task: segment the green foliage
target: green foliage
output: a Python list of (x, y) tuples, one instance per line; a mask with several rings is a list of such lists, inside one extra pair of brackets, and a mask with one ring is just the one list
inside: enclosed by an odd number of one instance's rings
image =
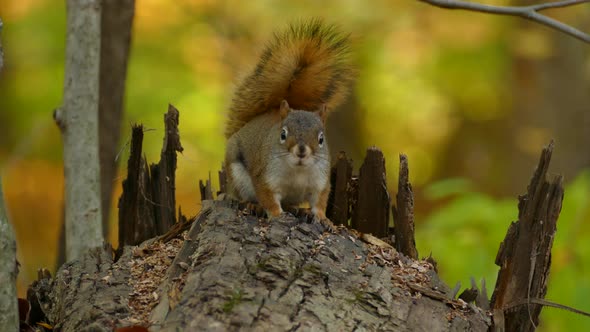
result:
[[(435, 61), (429, 67), (430, 77), (434, 80), (446, 96), (453, 99), (461, 109), (466, 118), (481, 121), (493, 119), (502, 116), (502, 112), (507, 110), (506, 98), (508, 85), (503, 84), (508, 79), (506, 70), (509, 66), (506, 47), (502, 40), (493, 39), (476, 48), (468, 48), (446, 47)], [(478, 68), (477, 72), (472, 68)]]
[[(442, 204), (420, 224), (416, 228), (416, 240), (419, 250), (425, 257), (430, 251), (438, 263), (440, 276), (447, 284), (453, 285), (460, 280), (463, 287), (470, 287), (469, 277), (473, 276), (478, 280), (485, 277), (490, 297), (497, 277), (498, 267), (493, 264), (500, 243), (503, 239), (510, 223), (518, 219), (517, 199), (495, 199), (484, 194), (470, 191), (470, 185), (467, 180), (455, 178), (441, 181), (433, 184), (425, 189), (425, 197)], [(546, 299), (585, 311), (590, 311), (588, 299), (590, 295), (590, 268), (588, 264), (590, 257), (590, 223), (590, 208), (588, 200), (590, 196), (590, 169), (579, 175), (574, 181), (566, 186), (562, 210), (557, 226), (558, 230), (554, 242), (552, 253), (552, 263)], [(590, 329), (590, 319), (553, 308), (543, 308), (540, 331), (569, 331)]]
[(517, 218), (518, 213), (516, 200), (508, 199), (498, 200), (481, 193), (468, 191), (469, 183), (464, 179), (452, 179), (436, 183), (426, 188), (425, 193), (434, 199), (445, 201), (417, 227), (416, 241), (420, 252), (425, 255), (431, 252), (433, 256), (439, 263), (439, 271), (442, 277), (449, 285), (453, 285), (460, 280), (463, 286), (470, 286), (470, 274), (478, 279), (485, 278), (488, 285), (493, 285), (496, 279), (497, 269), (493, 264), (500, 241), (504, 237), (509, 224)]
[(51, 115), (54, 109), (60, 105), (63, 89), (65, 41), (63, 32), (65, 28), (65, 2), (59, 2), (46, 8), (35, 8), (19, 20), (12, 20), (8, 17), (4, 17), (4, 27), (2, 35), (5, 58), (5, 67), (0, 77), (0, 131), (2, 135), (0, 142), (0, 152), (20, 142), (17, 148), (26, 147), (28, 153), (32, 153), (46, 159), (61, 160), (60, 150), (56, 149), (60, 142), (57, 130), (50, 130), (55, 129)]
[[(581, 173), (573, 182), (566, 186), (564, 199), (561, 212), (557, 226), (558, 230), (554, 240), (554, 246), (552, 252), (552, 262), (546, 299), (585, 311), (590, 312), (590, 258), (590, 206), (589, 202), (590, 192), (590, 169)], [(551, 308), (545, 308), (542, 317), (543, 330), (552, 331), (590, 331), (590, 318)]]
[(456, 195), (468, 193), (471, 189), (471, 183), (467, 179), (461, 178), (452, 178), (448, 179), (444, 179), (434, 183), (430, 184), (428, 187), (424, 188), (424, 193), (426, 198), (430, 200), (434, 200), (443, 199), (452, 195)]

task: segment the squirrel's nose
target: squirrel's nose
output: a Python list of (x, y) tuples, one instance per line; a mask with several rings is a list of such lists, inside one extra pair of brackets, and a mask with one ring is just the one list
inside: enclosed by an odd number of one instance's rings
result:
[(305, 145), (303, 144), (299, 144), (298, 147), (297, 155), (299, 158), (303, 158), (307, 155), (306, 150), (307, 150)]

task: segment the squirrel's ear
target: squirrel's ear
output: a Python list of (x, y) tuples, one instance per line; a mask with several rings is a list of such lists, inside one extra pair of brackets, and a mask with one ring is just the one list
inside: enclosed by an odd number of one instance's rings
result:
[(290, 111), (290, 107), (287, 101), (286, 100), (282, 100), (279, 111), (282, 119), (283, 119), (287, 116)]
[(323, 124), (325, 124), (327, 117), (328, 112), (326, 104), (323, 104), (317, 112), (316, 110), (316, 113), (320, 118)]

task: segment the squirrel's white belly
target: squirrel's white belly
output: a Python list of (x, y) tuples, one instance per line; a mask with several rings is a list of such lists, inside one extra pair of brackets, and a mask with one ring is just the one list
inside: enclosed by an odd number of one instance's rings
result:
[[(309, 202), (315, 192), (315, 196), (324, 189), (327, 184), (328, 178), (324, 173), (329, 171), (329, 161), (321, 161), (317, 164), (306, 166), (295, 166), (276, 158), (274, 163), (269, 164), (271, 170), (266, 173), (265, 179), (270, 188), (275, 194), (277, 198), (283, 206), (295, 206), (305, 202)], [(232, 174), (234, 188), (241, 199), (248, 201), (258, 201), (250, 174), (242, 163), (237, 162), (230, 165), (230, 171)]]
[(291, 206), (297, 205), (305, 202), (309, 202), (311, 194), (320, 192), (322, 188), (326, 185), (327, 178), (321, 175), (319, 165), (307, 166), (309, 167), (297, 166), (291, 166), (281, 167), (282, 171), (266, 177), (268, 182), (273, 191), (277, 193), (280, 199), (282, 205)]

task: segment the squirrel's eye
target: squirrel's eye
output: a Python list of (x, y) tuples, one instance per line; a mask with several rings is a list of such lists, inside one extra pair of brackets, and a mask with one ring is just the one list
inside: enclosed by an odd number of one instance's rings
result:
[(281, 131), (280, 142), (283, 143), (286, 141), (287, 137), (287, 128), (285, 127), (283, 127)]
[(323, 132), (319, 132), (318, 137), (318, 143), (321, 148), (324, 142), (324, 136)]

